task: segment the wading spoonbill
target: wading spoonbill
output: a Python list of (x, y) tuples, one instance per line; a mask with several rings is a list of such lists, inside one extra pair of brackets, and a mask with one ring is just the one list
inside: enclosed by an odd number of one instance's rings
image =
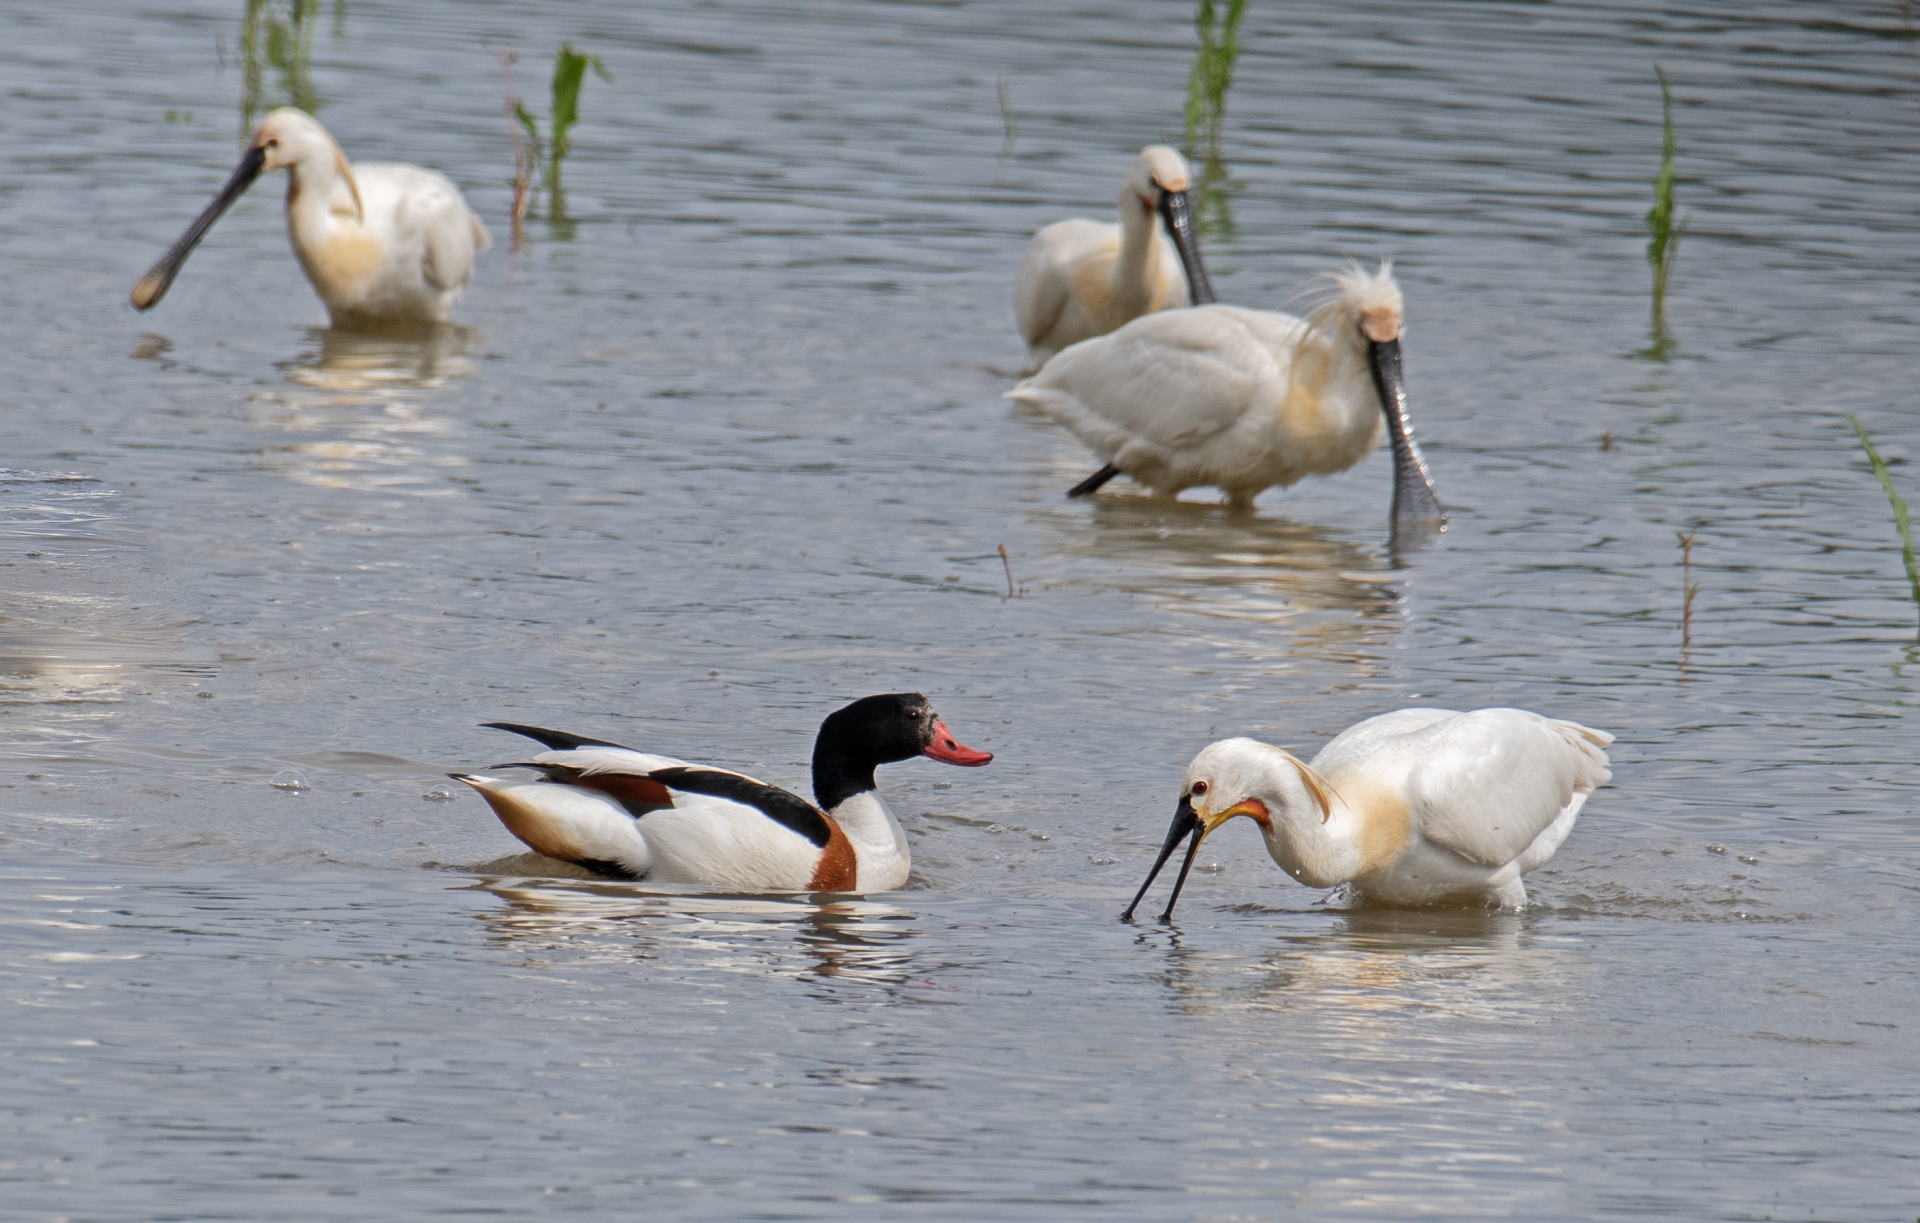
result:
[(452, 183), (437, 173), (406, 164), (350, 164), (337, 143), (315, 119), (298, 109), (281, 107), (260, 121), (237, 168), (217, 196), (135, 286), (130, 301), (142, 312), (160, 303), (188, 256), (214, 224), (263, 172), (285, 168), (289, 174), (285, 205), (291, 247), (336, 328), (365, 330), (428, 325), (447, 321), (454, 300), (471, 279), (476, 252), (490, 246), (489, 234)]
[(1216, 304), (1146, 315), (1110, 334), (1081, 342), (1060, 353), (1006, 395), (1063, 423), (1107, 463), (1067, 494), (1085, 497), (1121, 473), (1165, 495), (1198, 486), (1219, 486), (1240, 506), (1271, 485), (1288, 486), (1308, 475), (1339, 473), (1357, 464), (1388, 435), (1394, 454), (1393, 522), (1402, 525), (1443, 519), (1408, 419), (1401, 358), (1402, 294), (1385, 261), (1373, 276), (1357, 268), (1330, 276), (1337, 291), (1310, 319)]
[(1522, 875), (1546, 862), (1566, 838), (1590, 794), (1612, 777), (1605, 749), (1613, 735), (1518, 709), (1498, 708), (1463, 713), (1436, 709), (1407, 709), (1359, 722), (1328, 743), (1309, 764), (1276, 747), (1243, 737), (1206, 746), (1188, 766), (1178, 806), (1162, 851), (1123, 919), (1130, 917), (1182, 838), (1192, 838), (1162, 920), (1168, 920), (1202, 839), (1222, 824), (1240, 815), (1254, 819), (1275, 862), (1299, 882), (1322, 889), (1348, 883), (1361, 900), (1404, 907), (1458, 899), (1512, 908), (1527, 902)]
[(479, 791), (510, 832), (535, 851), (608, 876), (764, 890), (863, 892), (895, 890), (907, 882), (911, 858), (903, 829), (876, 793), (875, 766), (920, 756), (967, 767), (986, 765), (993, 755), (960, 745), (921, 693), (867, 696), (827, 716), (818, 733), (811, 762), (815, 802), (736, 772), (693, 764), (563, 732), (510, 723), (485, 724), (532, 738), (550, 749), (522, 763), (493, 767), (534, 769), (542, 778), (520, 782), (472, 774), (450, 774)]
[[(1016, 322), (1036, 368), (1059, 351), (1079, 341), (1108, 333), (1139, 316), (1180, 306), (1213, 302), (1214, 296), (1198, 247), (1189, 195), (1190, 175), (1183, 157), (1169, 146), (1148, 146), (1135, 159), (1118, 199), (1119, 225), (1078, 218), (1047, 225), (1031, 238), (1019, 265), (1014, 294)], [(1167, 234), (1160, 233), (1156, 218), (1164, 218)]]

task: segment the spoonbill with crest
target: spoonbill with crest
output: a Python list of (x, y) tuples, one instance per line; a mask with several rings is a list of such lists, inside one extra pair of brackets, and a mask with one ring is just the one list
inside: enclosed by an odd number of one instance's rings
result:
[(292, 249), (336, 328), (364, 330), (430, 325), (447, 321), (454, 301), (471, 279), (476, 252), (490, 246), (490, 237), (455, 186), (440, 174), (405, 164), (350, 164), (338, 144), (313, 117), (295, 108), (279, 108), (267, 114), (258, 125), (237, 168), (216, 197), (133, 288), (131, 303), (144, 312), (160, 302), (190, 254), (209, 230), (263, 172), (285, 168), (289, 174), (285, 208)]
[[(1119, 197), (1117, 225), (1077, 217), (1045, 226), (1030, 239), (1019, 265), (1014, 292), (1015, 320), (1036, 367), (1073, 343), (1108, 333), (1139, 316), (1179, 306), (1212, 302), (1215, 298), (1201, 257), (1193, 221), (1188, 167), (1179, 153), (1166, 145), (1143, 148), (1131, 167)], [(1159, 233), (1155, 217), (1164, 218), (1167, 234)]]
[(1090, 494), (1121, 473), (1165, 495), (1198, 486), (1219, 486), (1236, 505), (1247, 505), (1268, 486), (1289, 486), (1308, 475), (1342, 472), (1364, 459), (1387, 435), (1394, 453), (1393, 524), (1436, 523), (1444, 518), (1408, 420), (1401, 352), (1403, 297), (1386, 261), (1371, 276), (1356, 266), (1328, 278), (1337, 291), (1310, 319), (1216, 304), (1146, 315), (1111, 333), (1073, 345), (1006, 395), (1038, 409), (1076, 433), (1107, 465), (1068, 492), (1073, 498)]
[(1243, 737), (1206, 746), (1189, 764), (1173, 823), (1151, 872), (1122, 916), (1127, 921), (1181, 840), (1192, 837), (1162, 920), (1169, 920), (1200, 844), (1213, 829), (1244, 815), (1258, 824), (1270, 854), (1285, 872), (1311, 888), (1349, 884), (1361, 900), (1406, 907), (1460, 899), (1514, 909), (1527, 903), (1522, 875), (1546, 862), (1566, 838), (1591, 793), (1612, 778), (1605, 750), (1614, 736), (1574, 723), (1507, 707), (1463, 713), (1438, 709), (1407, 709), (1361, 721), (1328, 743), (1308, 765), (1280, 748)]

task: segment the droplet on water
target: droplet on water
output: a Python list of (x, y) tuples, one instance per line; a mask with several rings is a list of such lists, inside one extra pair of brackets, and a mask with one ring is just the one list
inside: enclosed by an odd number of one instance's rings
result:
[(1099, 855), (1089, 857), (1090, 864), (1098, 866), (1113, 865), (1118, 863), (1119, 859), (1111, 856)]
[(941, 790), (946, 789), (952, 789), (954, 782), (933, 782), (933, 788)]
[(1740, 861), (1749, 864), (1757, 864), (1758, 859), (1754, 856), (1746, 854), (1738, 855)]
[(1716, 844), (1708, 844), (1706, 847), (1707, 851), (1715, 854), (1724, 855), (1727, 851), (1726, 847)]
[(1223, 863), (1216, 861), (1212, 861), (1196, 865), (1196, 869), (1203, 873), (1210, 874), (1222, 873), (1226, 869)]
[(268, 783), (274, 788), (293, 793), (308, 791), (312, 788), (311, 784), (302, 773), (294, 769), (285, 769), (274, 774)]
[(988, 825), (986, 831), (991, 834), (998, 834), (1006, 832), (1006, 828), (997, 823)]
[(439, 802), (452, 801), (456, 796), (447, 785), (438, 785), (421, 795), (423, 801)]
[(1050, 840), (1049, 835), (1038, 831), (1029, 831), (1030, 839), (1041, 842), (1045, 842)]

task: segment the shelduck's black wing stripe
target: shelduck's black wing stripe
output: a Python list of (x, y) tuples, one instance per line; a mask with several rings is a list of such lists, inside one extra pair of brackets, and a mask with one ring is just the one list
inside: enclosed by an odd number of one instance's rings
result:
[(825, 848), (830, 838), (830, 827), (826, 817), (817, 807), (789, 791), (730, 772), (689, 767), (674, 767), (652, 771), (647, 776), (673, 789), (731, 800), (757, 809), (776, 822), (802, 835), (817, 847)]
[(635, 750), (613, 742), (576, 735), (566, 732), (522, 724), (497, 722), (482, 724), (484, 728), (500, 729), (531, 738), (541, 743), (550, 750), (560, 751), (575, 750), (582, 747), (608, 747), (626, 750)]

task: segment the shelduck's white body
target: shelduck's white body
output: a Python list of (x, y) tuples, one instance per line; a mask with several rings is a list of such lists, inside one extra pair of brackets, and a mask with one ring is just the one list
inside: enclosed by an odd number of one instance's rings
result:
[[(1197, 486), (1219, 486), (1235, 504), (1246, 504), (1267, 487), (1291, 485), (1309, 475), (1338, 473), (1358, 464), (1392, 431), (1396, 450), (1395, 517), (1438, 517), (1439, 509), (1406, 421), (1399, 348), (1404, 301), (1388, 264), (1371, 276), (1357, 269), (1334, 277), (1339, 292), (1309, 319), (1220, 304), (1146, 315), (1109, 334), (1069, 347), (1006, 396), (1036, 409), (1068, 428), (1113, 470), (1166, 495)], [(1101, 481), (1097, 478), (1075, 492), (1091, 492)]]
[[(799, 832), (772, 819), (760, 808), (732, 799), (660, 786), (666, 803), (648, 810), (643, 802), (630, 807), (609, 794), (579, 785), (462, 774), (459, 778), (479, 791), (509, 830), (531, 848), (547, 856), (586, 865), (610, 864), (626, 875), (664, 883), (713, 885), (749, 891), (803, 891), (869, 892), (899, 889), (907, 880), (912, 860), (903, 828), (878, 795), (871, 791), (849, 797), (824, 815), (831, 828), (827, 846), (817, 846)], [(578, 770), (584, 779), (633, 779), (671, 768), (721, 773), (679, 760), (623, 749), (589, 748), (537, 754), (528, 763)]]
[(1614, 736), (1578, 724), (1499, 707), (1465, 713), (1436, 709), (1407, 709), (1362, 721), (1330, 742), (1307, 765), (1278, 748), (1246, 738), (1225, 739), (1202, 750), (1188, 767), (1180, 807), (1159, 861), (1162, 865), (1182, 836), (1193, 835), (1195, 848), (1209, 832), (1239, 815), (1257, 822), (1271, 856), (1291, 877), (1320, 889), (1348, 884), (1361, 900), (1405, 907), (1462, 899), (1513, 908), (1527, 903), (1522, 876), (1546, 862), (1566, 839), (1591, 793), (1612, 777), (1605, 749)]
[(489, 724), (540, 740), (551, 749), (508, 767), (535, 769), (542, 779), (527, 782), (480, 774), (452, 774), (481, 794), (511, 833), (537, 852), (609, 875), (755, 891), (871, 892), (898, 889), (907, 883), (912, 859), (905, 832), (874, 789), (874, 766), (920, 755), (963, 766), (985, 765), (992, 755), (960, 745), (918, 693), (866, 697), (826, 719), (814, 752), (814, 784), (820, 805), (746, 775), (531, 726)]
[[(1016, 323), (1036, 367), (1075, 342), (1108, 333), (1139, 316), (1212, 299), (1192, 231), (1188, 167), (1178, 152), (1168, 146), (1149, 146), (1136, 157), (1120, 194), (1118, 225), (1074, 217), (1039, 229), (1024, 250), (1013, 291)], [(1166, 216), (1169, 232), (1161, 233), (1159, 217)], [(1196, 274), (1190, 278), (1185, 267), (1191, 262)]]
[(490, 237), (455, 186), (440, 174), (407, 164), (351, 164), (326, 129), (305, 112), (286, 107), (269, 113), (258, 126), (243, 160), (222, 192), (134, 289), (132, 303), (143, 311), (158, 303), (188, 255), (212, 224), (262, 172), (285, 168), (289, 175), (285, 206), (291, 248), (337, 329), (376, 329), (428, 325), (448, 321), (454, 303), (471, 279), (477, 252), (490, 246)]

